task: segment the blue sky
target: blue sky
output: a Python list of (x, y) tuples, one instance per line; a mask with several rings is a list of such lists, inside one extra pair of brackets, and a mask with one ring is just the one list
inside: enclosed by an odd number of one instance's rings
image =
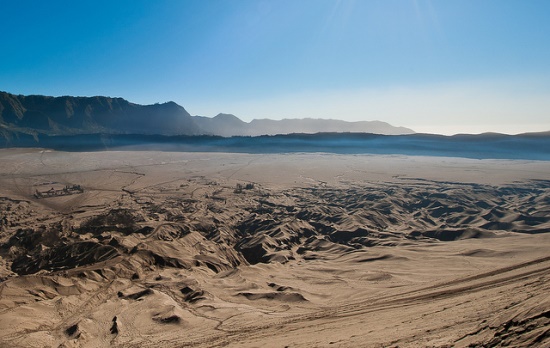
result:
[(431, 1), (427, 0), (278, 0), (68, 1), (0, 1), (0, 29), (3, 35), (0, 57), (0, 90), (18, 94), (31, 94), (91, 96), (96, 95), (119, 96), (142, 105), (174, 100), (194, 115), (213, 116), (221, 112), (232, 113), (247, 121), (256, 118), (332, 118), (352, 121), (376, 119), (426, 132), (449, 134), (471, 132), (497, 131), (507, 133), (550, 130), (550, 1), (488, 0)]

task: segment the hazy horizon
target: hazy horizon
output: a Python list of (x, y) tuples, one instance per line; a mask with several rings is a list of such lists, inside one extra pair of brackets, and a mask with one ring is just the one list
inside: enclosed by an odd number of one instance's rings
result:
[(437, 2), (416, 0), (406, 1), (277, 1), (238, 1), (133, 1), (68, 3), (63, 1), (5, 3), (3, 7), (7, 15), (0, 27), (7, 35), (4, 42), (10, 53), (0, 56), (0, 89), (15, 94), (27, 94), (121, 97), (141, 105), (175, 101), (192, 114), (212, 117), (219, 113), (231, 113), (248, 122), (253, 119), (315, 118), (360, 121), (378, 120), (424, 133), (446, 134), (496, 132), (512, 134), (550, 130), (550, 24), (546, 19), (550, 13), (550, 3), (543, 1), (518, 2), (508, 1), (457, 1)]

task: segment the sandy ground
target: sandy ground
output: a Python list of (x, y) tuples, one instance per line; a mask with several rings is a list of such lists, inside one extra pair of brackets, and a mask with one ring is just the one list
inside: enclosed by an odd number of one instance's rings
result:
[[(0, 152), (0, 347), (352, 347), (535, 346), (550, 347), (550, 233), (550, 162), (365, 155), (301, 154), (254, 155), (215, 153), (181, 153), (134, 151), (77, 153), (14, 149)], [(61, 193), (66, 185), (80, 185), (85, 192), (37, 199), (35, 194), (53, 189)]]

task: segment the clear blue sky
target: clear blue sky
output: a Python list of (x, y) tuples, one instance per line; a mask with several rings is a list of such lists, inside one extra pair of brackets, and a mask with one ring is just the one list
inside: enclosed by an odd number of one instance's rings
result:
[(521, 0), (370, 0), (202, 0), (48, 1), (0, 0), (0, 29), (2, 33), (0, 56), (0, 90), (18, 94), (30, 94), (91, 96), (96, 95), (119, 96), (140, 104), (175, 101), (194, 115), (213, 116), (220, 112), (232, 113), (247, 121), (256, 118), (333, 118), (353, 121), (377, 119), (427, 132), (445, 133), (496, 131), (508, 133), (550, 130), (550, 1)]

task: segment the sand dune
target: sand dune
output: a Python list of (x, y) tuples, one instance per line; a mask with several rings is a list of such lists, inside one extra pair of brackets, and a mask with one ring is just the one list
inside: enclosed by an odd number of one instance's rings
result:
[[(476, 160), (422, 157), (318, 154), (260, 155), (209, 153), (123, 152), (67, 153), (38, 150), (2, 150), (0, 158), (0, 272), (0, 346), (96, 347), (105, 346), (132, 347), (226, 346), (244, 347), (379, 346), (550, 346), (549, 289), (550, 195), (550, 161)], [(85, 192), (39, 199), (32, 194), (54, 186), (81, 185)]]

